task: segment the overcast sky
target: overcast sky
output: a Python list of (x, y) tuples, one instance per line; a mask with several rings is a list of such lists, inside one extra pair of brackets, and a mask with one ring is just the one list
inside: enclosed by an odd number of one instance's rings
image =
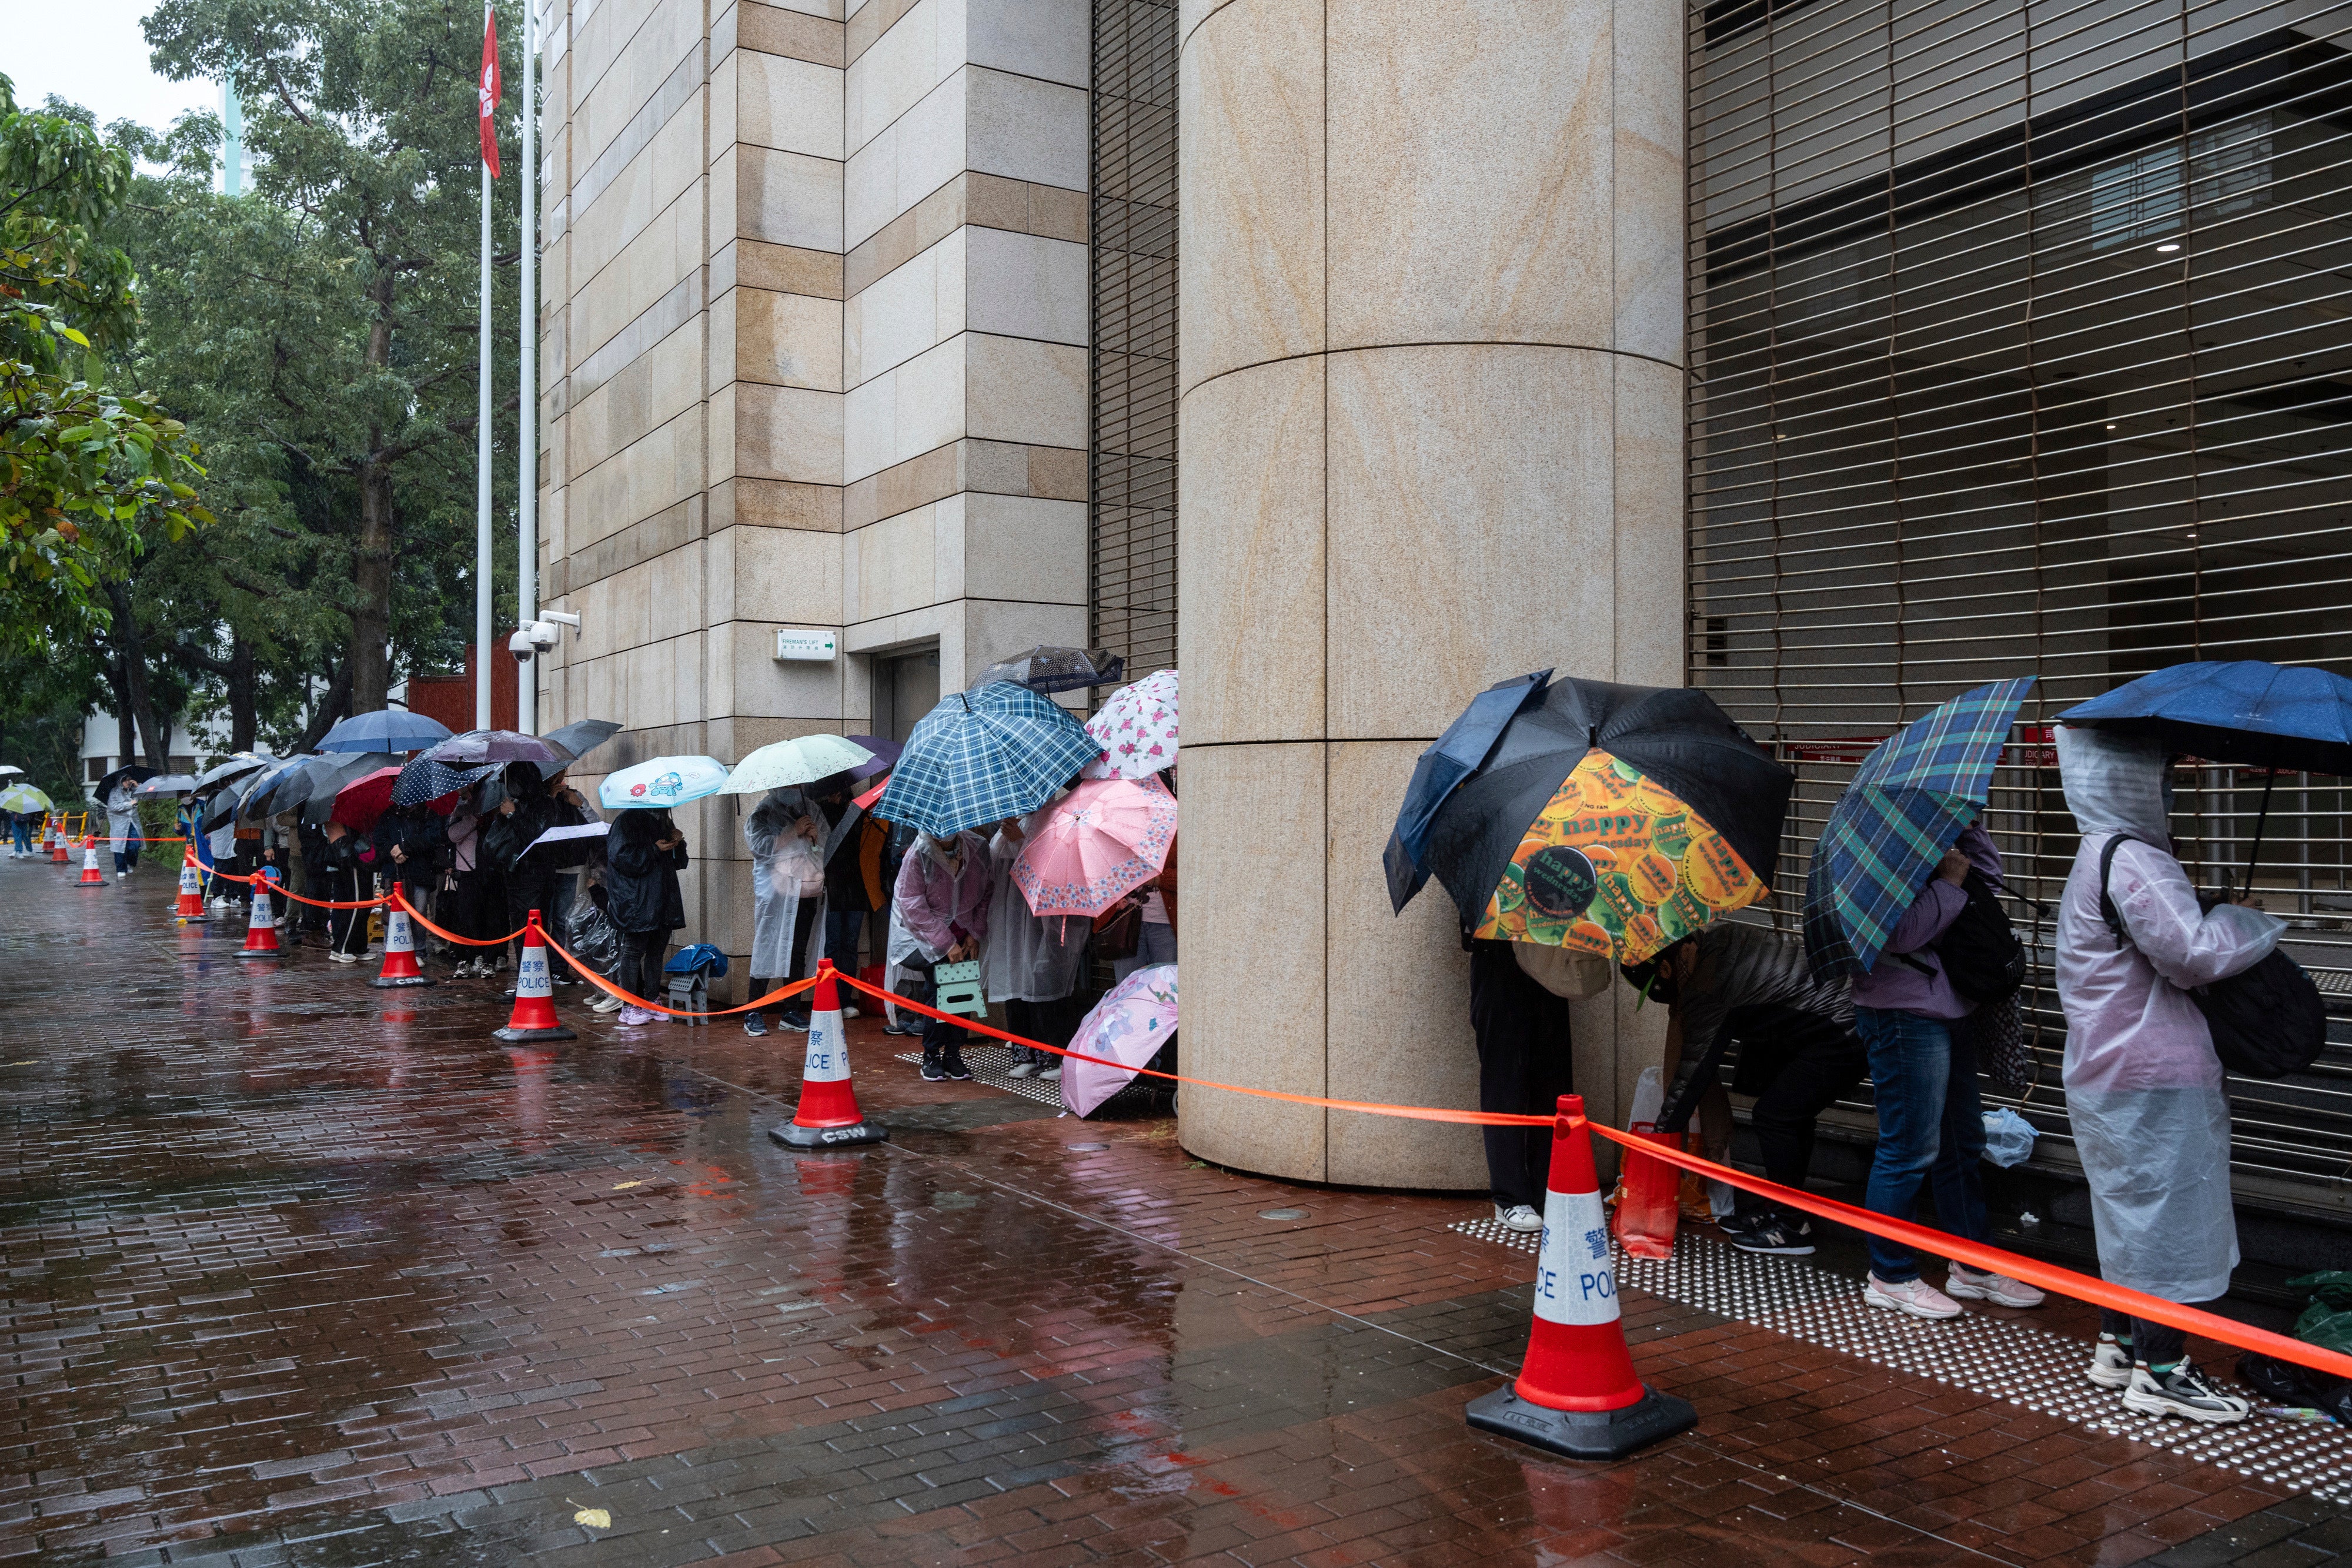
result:
[(51, 93), (92, 110), (100, 126), (126, 117), (160, 131), (189, 109), (219, 110), (219, 85), (205, 80), (173, 82), (152, 72), (140, 20), (154, 8), (155, 0), (0, 0), (0, 8), (8, 14), (5, 32), (0, 32), (0, 68), (14, 79), (18, 104), (36, 108)]

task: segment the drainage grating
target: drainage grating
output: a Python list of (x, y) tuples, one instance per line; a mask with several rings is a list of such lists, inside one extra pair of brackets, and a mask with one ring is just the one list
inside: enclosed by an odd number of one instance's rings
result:
[[(2258, 1414), (2236, 1426), (2210, 1427), (2126, 1412), (2115, 1392), (2091, 1385), (2083, 1375), (2088, 1348), (2083, 1341), (2022, 1322), (1974, 1312), (1946, 1322), (1928, 1322), (1864, 1305), (1856, 1281), (1798, 1259), (1744, 1253), (1712, 1237), (1685, 1234), (1667, 1260), (1645, 1260), (1616, 1254), (1619, 1277), (1628, 1286), (1908, 1374), (1921, 1375), (2343, 1505), (2352, 1505), (2352, 1430)], [(1454, 1224), (1455, 1232), (1534, 1254), (1540, 1238), (1508, 1232), (1488, 1218)]]
[[(1040, 1081), (1033, 1077), (1014, 1079), (1009, 1073), (1016, 1061), (1010, 1049), (966, 1044), (961, 1053), (976, 1082), (1042, 1103), (1059, 1106), (1063, 1103), (1058, 1080)], [(897, 1060), (919, 1067), (921, 1056), (919, 1051), (898, 1055)]]

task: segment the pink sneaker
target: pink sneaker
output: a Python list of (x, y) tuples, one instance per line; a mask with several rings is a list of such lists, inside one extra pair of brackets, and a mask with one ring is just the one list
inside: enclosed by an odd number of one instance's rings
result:
[(640, 1026), (652, 1022), (656, 1016), (634, 1005), (625, 1005), (616, 1016), (615, 1022), (623, 1026)]
[(2044, 1292), (2021, 1281), (1995, 1273), (1978, 1272), (1955, 1264), (1950, 1267), (1945, 1292), (1950, 1297), (1988, 1301), (2005, 1307), (2028, 1309), (2041, 1305), (2046, 1298)]
[(1958, 1303), (1920, 1278), (1896, 1285), (1882, 1281), (1873, 1273), (1868, 1278), (1864, 1298), (1866, 1304), (1927, 1320), (1947, 1320), (1961, 1315), (1962, 1310)]

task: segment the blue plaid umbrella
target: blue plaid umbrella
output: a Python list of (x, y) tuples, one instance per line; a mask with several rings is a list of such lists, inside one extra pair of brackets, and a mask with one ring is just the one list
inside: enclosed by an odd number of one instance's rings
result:
[(1935, 708), (1879, 745), (1866, 757), (1834, 807), (1815, 847), (1809, 873), (1804, 928), (1809, 958), (1816, 977), (1827, 980), (1866, 974), (1942, 858), (1984, 808), (1992, 769), (2034, 677), (2021, 677), (1978, 687)]
[(996, 682), (970, 692), (950, 695), (916, 726), (887, 788), (872, 810), (877, 818), (910, 824), (936, 837), (1026, 813), (1042, 803), (1100, 753), (1100, 747), (1074, 716), (1044, 695), (1008, 682)]
[(391, 799), (395, 807), (425, 803), (464, 789), (489, 774), (502, 770), (504, 764), (491, 763), (468, 768), (456, 767), (427, 758), (420, 758), (408, 763), (402, 770)]

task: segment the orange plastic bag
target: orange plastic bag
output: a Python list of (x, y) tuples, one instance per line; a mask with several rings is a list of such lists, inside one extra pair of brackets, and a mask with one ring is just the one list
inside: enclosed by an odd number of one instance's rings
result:
[[(1661, 1260), (1671, 1255), (1677, 1226), (1680, 1171), (1664, 1161), (1647, 1156), (1628, 1148), (1623, 1155), (1622, 1197), (1614, 1216), (1615, 1235), (1628, 1256)], [(1629, 1131), (1638, 1138), (1678, 1150), (1685, 1148), (1685, 1134), (1655, 1132), (1647, 1123), (1636, 1123)]]

